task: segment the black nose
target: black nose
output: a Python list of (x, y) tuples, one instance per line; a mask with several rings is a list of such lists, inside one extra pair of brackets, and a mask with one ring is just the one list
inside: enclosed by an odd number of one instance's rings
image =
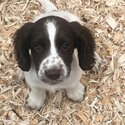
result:
[(59, 79), (59, 78), (61, 74), (61, 70), (53, 69), (45, 71), (45, 73), (48, 78), (52, 80), (56, 80)]

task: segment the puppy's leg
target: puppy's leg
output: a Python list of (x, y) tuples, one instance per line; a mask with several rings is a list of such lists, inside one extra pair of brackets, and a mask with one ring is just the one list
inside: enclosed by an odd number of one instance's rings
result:
[(80, 83), (75, 84), (73, 87), (69, 88), (66, 89), (67, 94), (68, 98), (69, 98), (74, 101), (82, 101), (84, 99), (85, 95), (85, 86), (79, 82)]
[(32, 87), (31, 89), (31, 93), (30, 91), (29, 96), (27, 100), (28, 105), (30, 108), (39, 110), (43, 105), (45, 101), (46, 95), (46, 91), (40, 88), (38, 88)]

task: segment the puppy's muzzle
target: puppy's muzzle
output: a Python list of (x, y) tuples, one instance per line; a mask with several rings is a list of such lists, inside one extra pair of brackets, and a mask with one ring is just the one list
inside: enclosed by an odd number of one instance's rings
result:
[(56, 80), (60, 79), (60, 75), (61, 76), (63, 71), (60, 69), (49, 69), (45, 71), (45, 74), (48, 79), (52, 80)]

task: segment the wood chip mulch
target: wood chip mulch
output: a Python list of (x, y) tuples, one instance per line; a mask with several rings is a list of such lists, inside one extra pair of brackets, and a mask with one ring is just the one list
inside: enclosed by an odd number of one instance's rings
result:
[(81, 81), (87, 86), (87, 93), (84, 101), (80, 103), (73, 102), (67, 98), (64, 91), (59, 91), (55, 94), (49, 95), (45, 105), (40, 111), (31, 110), (25, 107), (25, 102), (26, 98), (29, 91), (29, 88), (23, 79), (20, 73), (20, 70), (17, 65), (15, 60), (14, 53), (13, 42), (12, 37), (15, 31), (19, 28), (25, 23), (32, 20), (35, 16), (43, 12), (39, 3), (35, 0), (1, 0), (0, 3), (0, 125), (125, 125), (125, 1), (123, 0), (53, 0), (53, 1), (59, 9), (67, 10), (73, 13), (82, 18), (86, 26), (92, 30), (95, 37), (96, 45), (96, 50), (102, 59), (101, 65), (96, 73), (93, 71), (83, 74)]

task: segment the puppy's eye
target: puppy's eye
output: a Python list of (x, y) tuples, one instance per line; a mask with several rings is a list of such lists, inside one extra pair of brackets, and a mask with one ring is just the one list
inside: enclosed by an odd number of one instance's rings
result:
[(39, 43), (35, 43), (34, 46), (34, 50), (38, 52), (41, 52), (43, 49), (42, 45), (38, 42)]
[(62, 49), (65, 50), (69, 50), (70, 48), (70, 47), (69, 43), (65, 42), (62, 44)]

